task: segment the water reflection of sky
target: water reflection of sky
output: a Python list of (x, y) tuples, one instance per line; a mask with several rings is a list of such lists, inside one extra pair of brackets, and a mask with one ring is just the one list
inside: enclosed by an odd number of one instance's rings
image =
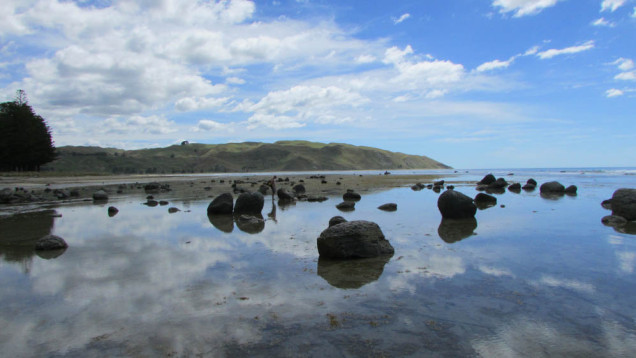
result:
[[(406, 188), (364, 194), (355, 211), (344, 213), (334, 207), (342, 199), (336, 196), (322, 203), (301, 202), (276, 210), (276, 222), (269, 215), (273, 204), (267, 199), (263, 213), (265, 228), (258, 234), (245, 233), (235, 226), (230, 233), (216, 229), (205, 214), (208, 200), (170, 203), (184, 211), (169, 215), (166, 206), (145, 207), (138, 198), (109, 203), (121, 211), (109, 219), (106, 206), (84, 205), (57, 207), (53, 224), (50, 214), (25, 218), (23, 226), (41, 222), (43, 229), (18, 233), (24, 237), (48, 230), (66, 239), (71, 247), (58, 258), (44, 260), (23, 247), (18, 255), (3, 245), (0, 266), (0, 325), (0, 347), (9, 356), (148, 356), (153, 355), (276, 356), (372, 356), (435, 355), (530, 356), (589, 355), (632, 356), (636, 351), (635, 301), (636, 237), (618, 233), (600, 224), (600, 218), (608, 213), (599, 204), (608, 197), (606, 187), (586, 186), (577, 196), (551, 200), (542, 199), (537, 192), (497, 195), (498, 206), (477, 212), (477, 226), (471, 236), (449, 244), (438, 236), (441, 217), (435, 205), (438, 195), (428, 190), (416, 192)], [(377, 222), (395, 248), (395, 255), (385, 263), (376, 261), (337, 266), (317, 261), (316, 238), (334, 215)], [(398, 212), (382, 212), (376, 207), (387, 202), (398, 203)], [(16, 221), (9, 232), (2, 231), (2, 241), (16, 240)], [(456, 189), (474, 197), (476, 192), (472, 186), (460, 186)]]

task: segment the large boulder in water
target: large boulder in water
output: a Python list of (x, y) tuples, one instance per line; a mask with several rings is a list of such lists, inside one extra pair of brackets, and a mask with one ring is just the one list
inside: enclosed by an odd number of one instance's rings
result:
[(447, 190), (439, 196), (437, 205), (443, 218), (454, 219), (474, 218), (477, 208), (473, 201), (473, 199), (461, 193), (454, 190)]
[(233, 197), (231, 193), (223, 193), (212, 200), (207, 209), (207, 215), (225, 215), (232, 214), (233, 210)]
[(259, 192), (255, 192), (253, 193), (243, 193), (238, 196), (234, 208), (234, 213), (237, 214), (260, 214), (264, 206), (264, 199), (263, 195)]
[(347, 222), (347, 220), (341, 216), (333, 216), (329, 221), (329, 227), (345, 222)]
[(343, 200), (348, 201), (360, 201), (361, 199), (361, 195), (357, 193), (352, 190), (348, 190), (344, 195), (343, 193)]
[(565, 187), (560, 183), (556, 181), (550, 181), (552, 182), (547, 182), (542, 184), (540, 187), (540, 193), (551, 194), (563, 194), (565, 191)]
[(375, 223), (367, 221), (360, 220), (345, 222), (330, 227), (324, 230), (317, 239), (317, 246), (320, 258), (337, 259), (366, 258), (376, 257), (384, 255), (393, 255), (394, 249), (384, 235), (379, 226)]
[(279, 188), (277, 191), (277, 195), (279, 199), (280, 202), (284, 203), (288, 203), (294, 201), (294, 197), (284, 188)]
[(35, 250), (58, 250), (67, 249), (68, 245), (65, 240), (58, 236), (54, 235), (46, 235), (37, 241), (35, 245)]
[(485, 185), (489, 185), (497, 180), (493, 174), (487, 174), (483, 179), (476, 184)]
[(612, 215), (624, 217), (628, 221), (636, 221), (636, 189), (629, 189), (623, 188), (615, 191), (612, 197), (611, 201)]

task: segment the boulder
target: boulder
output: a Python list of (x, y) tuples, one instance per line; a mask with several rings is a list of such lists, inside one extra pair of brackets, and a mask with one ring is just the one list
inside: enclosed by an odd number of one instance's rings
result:
[(602, 207), (608, 210), (612, 210), (611, 201), (611, 199), (606, 199), (608, 200), (604, 200), (601, 204)]
[(612, 215), (620, 216), (624, 218), (628, 221), (636, 221), (636, 189), (631, 189), (623, 188), (615, 191), (613, 194), (611, 201)]
[(181, 210), (175, 207), (170, 207), (168, 210), (168, 211), (170, 214), (175, 213), (180, 211)]
[(529, 183), (528, 183), (523, 186), (522, 187), (523, 190), (528, 191), (532, 191), (536, 189), (536, 185)]
[(258, 192), (252, 193), (243, 193), (238, 196), (234, 208), (234, 214), (260, 214), (264, 206), (264, 198), (262, 194)]
[(560, 183), (556, 181), (550, 181), (552, 182), (547, 182), (542, 184), (540, 187), (540, 193), (551, 194), (563, 194), (565, 191), (565, 187)]
[(323, 231), (317, 239), (317, 246), (320, 258), (335, 259), (368, 258), (386, 255), (393, 255), (394, 249), (386, 238), (378, 225), (372, 222), (359, 220), (347, 222), (332, 226)]
[(508, 186), (508, 185), (507, 181), (503, 178), (499, 178), (495, 181), (490, 183), (488, 186), (489, 189), (503, 189)]
[(67, 249), (68, 245), (65, 240), (58, 236), (54, 235), (46, 235), (38, 240), (35, 245), (35, 250), (54, 250)]
[(578, 189), (575, 185), (571, 185), (564, 189), (565, 194), (570, 195), (576, 195), (577, 193), (577, 189)]
[(343, 196), (343, 200), (348, 201), (360, 201), (361, 199), (361, 195), (351, 190), (348, 190)]
[(329, 221), (329, 227), (342, 223), (347, 222), (347, 220), (341, 216), (333, 216)]
[(231, 193), (223, 193), (212, 200), (207, 209), (207, 215), (227, 215), (232, 214), (233, 210), (233, 197)]
[(529, 185), (531, 185), (535, 187), (539, 184), (534, 180), (535, 179), (529, 178), (531, 179), (528, 179), (526, 184)]
[(610, 215), (602, 218), (602, 223), (607, 226), (616, 227), (625, 226), (623, 225), (627, 224), (627, 220), (620, 216)]
[(345, 201), (336, 205), (336, 209), (337, 208), (342, 211), (351, 211), (355, 210), (355, 202), (351, 201)]
[(439, 196), (437, 205), (443, 218), (454, 219), (461, 219), (474, 217), (477, 210), (477, 208), (473, 201), (473, 199), (455, 190), (447, 190)]
[(147, 200), (147, 202), (143, 204), (146, 205), (150, 207), (157, 207), (155, 206), (159, 205), (159, 202), (155, 200)]
[(287, 203), (294, 201), (294, 197), (284, 188), (279, 188), (277, 191), (277, 195), (280, 202)]
[(397, 211), (397, 204), (395, 203), (387, 203), (378, 207), (378, 209), (385, 211)]
[(519, 193), (521, 190), (521, 184), (519, 183), (514, 183), (508, 186), (508, 190), (512, 192)]
[(108, 200), (108, 195), (104, 190), (100, 190), (93, 193), (92, 197), (94, 201), (104, 201)]
[(439, 180), (441, 181), (434, 181), (433, 185), (435, 186), (439, 186), (443, 187), (445, 182), (444, 180)]
[(480, 184), (485, 185), (489, 185), (492, 183), (496, 181), (496, 179), (494, 175), (492, 174), (487, 174), (482, 180), (477, 183)]
[(267, 195), (270, 189), (270, 186), (263, 184), (261, 184), (258, 190), (262, 195)]
[(302, 184), (298, 184), (294, 186), (293, 185), (293, 190), (296, 195), (306, 194), (306, 189), (304, 185)]

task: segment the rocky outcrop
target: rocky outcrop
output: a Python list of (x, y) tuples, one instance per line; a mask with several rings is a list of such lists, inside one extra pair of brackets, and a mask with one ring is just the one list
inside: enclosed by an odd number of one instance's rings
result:
[(386, 238), (378, 225), (372, 222), (359, 220), (361, 221), (351, 221), (332, 226), (323, 231), (317, 239), (317, 246), (320, 257), (330, 259), (346, 259), (378, 257), (384, 255), (393, 255), (394, 249)]
[(228, 215), (232, 214), (233, 210), (233, 197), (231, 193), (223, 193), (212, 200), (207, 209), (207, 215)]
[(252, 193), (242, 193), (237, 197), (234, 209), (234, 214), (260, 214), (264, 206), (264, 198), (262, 194), (258, 192)]
[(489, 185), (497, 180), (493, 174), (488, 174), (477, 183), (479, 185)]
[(473, 199), (461, 193), (454, 190), (447, 190), (439, 196), (437, 205), (443, 218), (454, 219), (461, 219), (474, 217), (477, 210), (477, 208), (473, 201)]

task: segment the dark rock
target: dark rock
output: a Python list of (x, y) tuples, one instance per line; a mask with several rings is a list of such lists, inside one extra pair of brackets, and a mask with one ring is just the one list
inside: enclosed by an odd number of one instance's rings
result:
[(241, 215), (236, 218), (236, 225), (240, 230), (250, 234), (254, 234), (262, 232), (265, 226), (265, 222), (263, 218), (259, 212), (259, 216), (245, 215)]
[(161, 189), (161, 184), (157, 182), (154, 182), (144, 185), (144, 190), (147, 192), (159, 192)]
[(486, 191), (488, 189), (488, 185), (480, 184), (479, 183), (476, 187), (476, 190), (479, 191)]
[(447, 190), (439, 196), (437, 205), (443, 218), (454, 219), (461, 219), (474, 217), (477, 210), (477, 208), (473, 202), (473, 199), (455, 190)]
[(345, 222), (347, 222), (347, 220), (341, 216), (333, 216), (329, 221), (329, 227)]
[(503, 189), (508, 186), (508, 185), (507, 181), (503, 178), (499, 178), (495, 181), (490, 183), (488, 186), (489, 189)]
[(386, 238), (377, 224), (372, 222), (362, 220), (346, 222), (332, 226), (323, 231), (317, 239), (317, 245), (320, 257), (330, 259), (371, 258), (386, 255), (393, 255), (394, 249)]
[(552, 194), (560, 194), (564, 193), (565, 189), (563, 185), (556, 181), (550, 181), (552, 182), (547, 182), (542, 184), (540, 187), (540, 191), (541, 193)]
[(349, 190), (344, 194), (343, 195), (343, 200), (348, 201), (360, 201), (361, 199), (361, 195), (353, 191)]
[(168, 201), (162, 200), (160, 202), (159, 200), (159, 205), (164, 206), (168, 205), (169, 203)]
[(46, 235), (38, 240), (35, 245), (35, 250), (54, 250), (67, 249), (68, 245), (65, 240), (58, 236), (54, 235)]
[(294, 201), (294, 197), (284, 188), (281, 188), (277, 190), (277, 195), (280, 203), (288, 203)]
[(355, 210), (355, 202), (351, 201), (345, 201), (336, 205), (336, 209), (337, 208), (342, 211), (351, 211)]
[(296, 195), (306, 194), (306, 189), (304, 185), (302, 184), (298, 184), (294, 186), (293, 185), (293, 190)]
[(116, 207), (112, 206), (111, 205), (108, 209), (108, 216), (111, 217), (115, 216), (119, 211)]
[(219, 230), (226, 233), (231, 233), (234, 228), (234, 217), (230, 214), (215, 214), (211, 215), (208, 215), (208, 219), (213, 226)]
[(175, 207), (170, 207), (168, 210), (168, 212), (172, 214), (173, 213), (179, 212), (181, 210)]
[(70, 190), (70, 196), (73, 197), (79, 197), (80, 195), (80, 193), (78, 189), (74, 189)]
[(441, 186), (433, 186), (432, 190), (437, 193), (440, 193), (442, 188)]
[(234, 214), (260, 214), (264, 206), (264, 198), (262, 194), (258, 192), (252, 193), (243, 193), (239, 195), (236, 201), (234, 208)]
[(479, 193), (474, 197), (474, 202), (478, 209), (483, 210), (490, 207), (495, 206), (497, 203), (497, 198), (493, 196), (483, 193)]
[(536, 185), (530, 184), (532, 183), (528, 183), (526, 184), (521, 188), (525, 191), (532, 191), (536, 189)]
[(478, 184), (485, 185), (489, 185), (497, 180), (493, 174), (487, 174), (482, 180), (478, 182)]
[(577, 187), (575, 185), (571, 185), (564, 189), (565, 194), (570, 195), (570, 196), (577, 195)]
[(477, 227), (477, 220), (474, 218), (468, 218), (466, 219), (442, 219), (442, 220), (438, 228), (438, 234), (445, 242), (449, 243), (453, 243), (462, 240), (471, 236), (474, 234), (474, 231)]
[(94, 193), (93, 193), (92, 197), (94, 201), (107, 201), (108, 199), (108, 195), (104, 190), (100, 190)]
[(620, 216), (624, 218), (628, 221), (636, 221), (636, 189), (621, 188), (614, 192), (611, 201), (612, 215)]
[(150, 207), (156, 207), (159, 203), (158, 201), (154, 200), (147, 200), (147, 202), (143, 204), (146, 205)]
[(455, 186), (453, 185), (447, 185), (447, 189), (451, 190), (455, 188)]
[(154, 200), (154, 196), (153, 195), (149, 195), (145, 197), (147, 198), (145, 199), (150, 200)]
[(68, 190), (60, 189), (56, 189), (55, 191), (54, 189), (54, 194), (57, 198), (58, 199), (63, 200), (61, 199), (66, 199), (70, 197), (70, 193)]
[(328, 198), (324, 196), (320, 196), (310, 195), (311, 196), (307, 196), (307, 201), (310, 202), (322, 202), (328, 200)]
[(536, 187), (538, 184), (535, 179), (529, 178), (531, 179), (528, 179), (526, 184), (532, 185), (532, 186)]
[(378, 207), (378, 209), (385, 211), (397, 211), (397, 204), (395, 203), (387, 203)]
[(385, 266), (391, 258), (391, 255), (384, 255), (379, 257), (358, 259), (354, 260), (336, 260), (319, 257), (317, 265), (317, 274), (334, 287), (342, 289), (357, 289), (365, 285), (378, 280), (382, 274)]
[(445, 181), (443, 180), (439, 180), (441, 181), (434, 181), (433, 185), (436, 186), (442, 186), (443, 188)]
[(415, 191), (419, 191), (423, 189), (424, 187), (425, 189), (425, 185), (421, 183), (418, 183), (412, 186), (411, 187), (412, 190)]
[(258, 192), (259, 192), (263, 195), (267, 195), (267, 194), (270, 190), (271, 189), (270, 186), (263, 184), (259, 186)]
[(514, 183), (508, 186), (508, 190), (515, 193), (519, 193), (521, 190), (521, 184), (519, 183)]
[(207, 209), (207, 215), (227, 215), (232, 214), (233, 210), (233, 197), (231, 193), (223, 193), (212, 200)]

